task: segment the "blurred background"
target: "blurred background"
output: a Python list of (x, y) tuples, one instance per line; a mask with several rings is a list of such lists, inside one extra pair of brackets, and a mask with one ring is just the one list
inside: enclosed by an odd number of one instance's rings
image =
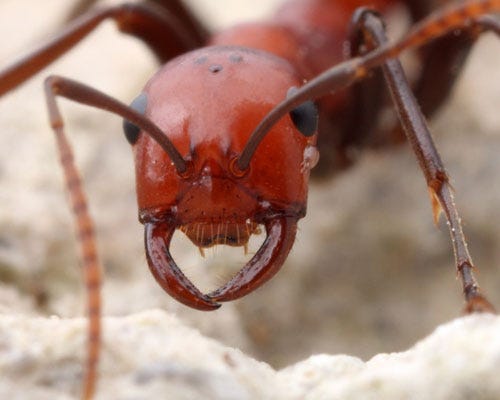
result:
[[(128, 143), (122, 137), (121, 121), (117, 117), (64, 101), (62, 107), (69, 135), (86, 184), (92, 214), (96, 220), (99, 246), (105, 269), (104, 301), (106, 315), (124, 315), (157, 306), (178, 315), (186, 324), (279, 368), (314, 353), (346, 353), (366, 359), (377, 353), (404, 350), (436, 326), (461, 314), (463, 303), (449, 238), (444, 221), (435, 229), (425, 182), (408, 147), (365, 153), (356, 166), (334, 178), (311, 184), (308, 214), (300, 223), (296, 245), (280, 273), (267, 285), (243, 299), (223, 306), (218, 312), (206, 313), (191, 310), (170, 299), (158, 286), (148, 271), (143, 248), (143, 230), (137, 219), (132, 158)], [(0, 312), (71, 316), (83, 315), (84, 299), (73, 235), (73, 225), (62, 184), (62, 176), (47, 119), (42, 89), (43, 78), (52, 73), (83, 81), (125, 102), (131, 102), (158, 66), (141, 42), (118, 34), (112, 23), (105, 23), (70, 53), (0, 101)], [(499, 207), (500, 101), (500, 41), (489, 33), (479, 40), (447, 104), (431, 122), (432, 131), (451, 178), (480, 283), (494, 304), (500, 305), (500, 246)], [(70, 1), (3, 0), (0, 4), (0, 68), (57, 30), (72, 6)], [(179, 265), (203, 287), (218, 286), (247, 260), (242, 250), (232, 251), (219, 247), (202, 259), (197, 249), (177, 234), (173, 251)], [(211, 29), (219, 29), (239, 21), (266, 17), (279, 1), (261, 0), (190, 0), (191, 6)]]

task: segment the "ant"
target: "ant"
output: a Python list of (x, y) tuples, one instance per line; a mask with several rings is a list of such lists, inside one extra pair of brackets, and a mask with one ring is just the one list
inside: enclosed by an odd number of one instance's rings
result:
[[(478, 289), (448, 177), (396, 57), (407, 49), (419, 47), (456, 29), (463, 29), (470, 42), (484, 30), (499, 31), (498, 21), (483, 15), (500, 10), (500, 2), (471, 0), (433, 14), (396, 44), (387, 42), (381, 16), (354, 1), (345, 6), (352, 21), (350, 29), (335, 26), (343, 38), (334, 45), (340, 47), (349, 39), (351, 58), (342, 62), (343, 50), (325, 64), (326, 47), (316, 49), (316, 57), (307, 58), (307, 35), (290, 36), (285, 23), (295, 10), (283, 8), (280, 27), (246, 26), (242, 33), (226, 31), (212, 38), (210, 44), (221, 45), (188, 52), (203, 44), (206, 31), (179, 2), (169, 2), (177, 9), (170, 12), (143, 3), (91, 12), (80, 17), (46, 49), (0, 71), (0, 94), (7, 93), (74, 45), (104, 19), (116, 19), (122, 30), (144, 40), (162, 61), (181, 55), (157, 73), (129, 107), (81, 83), (57, 76), (48, 77), (45, 87), (51, 123), (54, 130), (77, 225), (88, 297), (89, 346), (84, 398), (91, 398), (94, 391), (100, 339), (100, 268), (94, 239), (93, 222), (87, 210), (87, 202), (66, 136), (56, 98), (64, 97), (120, 115), (124, 120), (125, 136), (135, 151), (139, 217), (145, 228), (146, 253), (151, 271), (163, 289), (182, 303), (201, 310), (214, 310), (223, 302), (240, 298), (268, 281), (280, 268), (293, 245), (298, 221), (305, 213), (309, 173), (317, 162), (316, 140), (327, 161), (320, 170), (340, 170), (355, 162), (350, 150), (365, 147), (370, 131), (365, 125), (380, 112), (373, 100), (366, 99), (365, 93), (377, 94), (377, 77), (365, 87), (361, 81), (370, 76), (372, 69), (382, 67), (403, 126), (425, 176), (431, 197), (435, 221), (443, 211), (449, 224), (459, 274), (463, 284), (467, 312), (494, 310)], [(267, 237), (261, 248), (234, 278), (217, 290), (205, 295), (184, 275), (170, 254), (169, 247), (174, 230), (179, 228), (200, 248), (221, 244), (244, 246), (259, 224), (265, 225)], [(453, 83), (450, 66), (440, 63), (425, 73), (419, 93), (424, 111), (441, 105)], [(345, 90), (354, 85), (356, 91), (349, 105), (363, 111), (350, 124), (350, 134), (340, 128), (340, 136), (323, 134), (326, 125), (318, 125), (318, 115), (325, 117), (327, 127), (335, 129), (332, 110), (349, 97)], [(262, 32), (271, 40), (265, 44), (279, 55), (279, 59), (254, 49), (253, 40)], [(239, 98), (228, 92), (217, 92), (221, 82), (230, 82), (242, 92), (249, 91), (253, 96)], [(381, 143), (397, 140), (400, 131), (396, 127), (377, 140)], [(373, 3), (381, 13), (395, 2), (380, 0)], [(436, 73), (446, 88), (439, 90), (428, 78)], [(462, 53), (445, 43), (453, 56), (445, 59), (457, 62)], [(266, 89), (265, 94), (254, 91), (256, 81)], [(203, 109), (196, 102), (210, 93)], [(196, 113), (204, 117), (203, 123), (189, 118)], [(334, 91), (341, 92), (333, 99), (321, 99)], [(416, 2), (407, 2), (410, 8), (417, 9)], [(297, 64), (296, 71), (284, 59)], [(169, 92), (172, 105), (163, 96)], [(191, 81), (192, 87), (186, 88), (185, 81)], [(319, 110), (311, 100), (318, 100)], [(221, 127), (218, 122), (230, 121)]]

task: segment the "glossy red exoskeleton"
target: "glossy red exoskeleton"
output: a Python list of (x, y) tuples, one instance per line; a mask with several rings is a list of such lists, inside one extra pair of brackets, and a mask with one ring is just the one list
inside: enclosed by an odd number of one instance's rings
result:
[[(245, 24), (209, 36), (202, 23), (180, 1), (156, 1), (105, 7), (77, 17), (62, 33), (21, 60), (0, 71), (0, 96), (19, 85), (72, 47), (106, 19), (114, 19), (120, 30), (143, 40), (165, 65), (153, 76), (129, 107), (83, 84), (56, 76), (48, 77), (45, 86), (48, 107), (77, 224), (88, 295), (89, 346), (84, 398), (93, 397), (100, 340), (100, 269), (95, 246), (93, 224), (56, 101), (58, 95), (123, 116), (125, 134), (134, 151), (139, 218), (145, 227), (145, 246), (149, 266), (158, 283), (172, 296), (188, 306), (203, 310), (217, 309), (222, 302), (242, 297), (267, 281), (280, 269), (294, 243), (298, 220), (305, 215), (309, 174), (318, 161), (318, 146), (322, 155), (321, 171), (340, 170), (352, 163), (351, 150), (400, 137), (395, 126), (380, 134), (376, 120), (381, 107), (378, 95), (381, 74), (368, 81), (373, 69), (381, 66), (403, 128), (424, 173), (431, 196), (435, 218), (443, 211), (448, 221), (468, 311), (487, 311), (493, 308), (478, 289), (446, 172), (397, 58), (404, 49), (417, 48), (438, 39), (420, 53), (422, 71), (413, 86), (425, 114), (431, 113), (446, 97), (466, 53), (477, 36), (485, 30), (500, 31), (498, 20), (484, 15), (500, 11), (500, 0), (470, 0), (435, 12), (413, 28), (407, 36), (392, 45), (387, 41), (381, 17), (397, 5), (407, 6), (413, 21), (431, 12), (431, 5), (426, 1), (371, 0), (367, 5), (365, 1), (289, 0), (267, 21)], [(209, 294), (202, 294), (176, 264), (168, 249), (174, 231), (180, 228), (197, 247), (204, 248), (219, 244), (244, 247), (263, 224), (267, 237), (257, 252), (227, 284)]]

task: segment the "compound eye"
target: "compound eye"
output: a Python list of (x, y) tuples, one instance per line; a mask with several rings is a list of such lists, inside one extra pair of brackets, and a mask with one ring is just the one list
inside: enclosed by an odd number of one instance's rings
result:
[[(123, 120), (123, 129), (127, 140), (132, 146), (136, 143), (139, 137), (140, 132), (140, 128), (127, 120)], [(130, 107), (136, 111), (141, 114), (145, 114), (147, 106), (147, 95), (144, 93), (142, 93), (134, 99), (130, 105)]]
[[(316, 133), (318, 126), (318, 111), (316, 106), (313, 101), (310, 100), (305, 102), (290, 112), (291, 119), (295, 126), (304, 136), (308, 137), (313, 135)], [(288, 97), (295, 93), (299, 89), (292, 87), (288, 90), (287, 97)]]

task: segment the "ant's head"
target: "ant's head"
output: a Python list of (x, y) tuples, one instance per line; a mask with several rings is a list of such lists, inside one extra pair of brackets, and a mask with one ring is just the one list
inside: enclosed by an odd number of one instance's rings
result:
[[(125, 133), (134, 150), (138, 201), (140, 217), (146, 228), (146, 245), (149, 263), (154, 275), (165, 290), (182, 302), (195, 308), (210, 309), (217, 307), (216, 301), (227, 301), (243, 296), (269, 279), (283, 263), (293, 243), (298, 219), (305, 215), (309, 172), (317, 160), (316, 135), (317, 113), (312, 103), (301, 106), (277, 123), (260, 142), (252, 144), (250, 135), (261, 119), (295, 87), (303, 84), (287, 61), (266, 53), (235, 47), (208, 47), (182, 56), (165, 65), (150, 81), (132, 104), (133, 108), (143, 114), (163, 131), (182, 157), (185, 166), (179, 166), (156, 141), (132, 124), (125, 122)], [(260, 249), (238, 275), (222, 288), (207, 296), (199, 292), (177, 267), (168, 250), (174, 229), (180, 229), (200, 248), (221, 244), (236, 246), (245, 246), (251, 235), (259, 230), (259, 223), (265, 226), (267, 237)], [(245, 159), (245, 148), (254, 147)]]

